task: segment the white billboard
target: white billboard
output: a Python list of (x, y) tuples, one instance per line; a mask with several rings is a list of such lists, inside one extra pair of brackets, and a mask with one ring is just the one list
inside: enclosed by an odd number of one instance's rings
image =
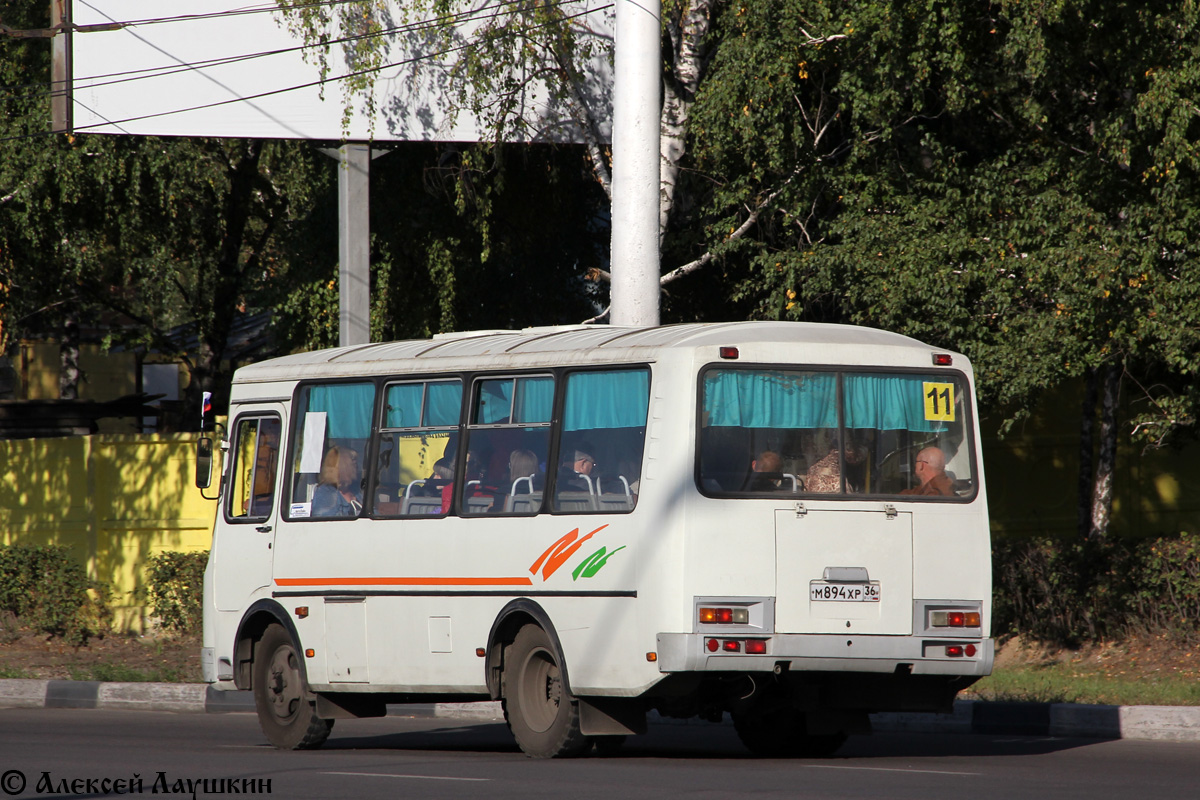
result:
[[(441, 22), (405, 19), (399, 0), (391, 0), (381, 19), (385, 66), (376, 72), (372, 115), (367, 97), (354, 97), (347, 119), (340, 77), (351, 73), (340, 45), (331, 45), (324, 82), (314, 50), (289, 30), (272, 0), (70, 0), (73, 24), (82, 28), (72, 35), (72, 112), (75, 131), (119, 134), (307, 139), (329, 141), (480, 141), (494, 138), (486, 123), (465, 112), (454, 116), (448, 109), (449, 70), (463, 49), (476, 46), (478, 28), (506, 11), (512, 0), (472, 0), (456, 25), (457, 48), (439, 48), (424, 31)], [(559, 4), (579, 37), (595, 45), (582, 93), (607, 140), (611, 122), (612, 74), (610, 59), (613, 26), (612, 5), (601, 0), (575, 0)], [(534, 80), (519, 91), (520, 113), (533, 124), (516, 138), (540, 141), (583, 141), (565, 107), (549, 102), (545, 85)]]

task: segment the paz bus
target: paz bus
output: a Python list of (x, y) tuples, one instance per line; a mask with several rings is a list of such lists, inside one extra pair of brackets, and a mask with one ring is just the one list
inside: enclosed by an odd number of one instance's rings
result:
[[(252, 689), (263, 733), (276, 748), (319, 747), (338, 718), (383, 716), (387, 704), (499, 700), (516, 743), (531, 757), (575, 756), (645, 731), (648, 716), (731, 720), (750, 752), (772, 755), (831, 755), (851, 733), (868, 733), (872, 711), (948, 712), (957, 692), (991, 671), (989, 525), (971, 366), (965, 357), (892, 333), (857, 327), (779, 321), (639, 327), (575, 326), (443, 334), (428, 340), (370, 344), (285, 356), (238, 369), (233, 380), (213, 544), (204, 580), (203, 674), (218, 690)], [(198, 462), (198, 482), (208, 485), (211, 459)]]

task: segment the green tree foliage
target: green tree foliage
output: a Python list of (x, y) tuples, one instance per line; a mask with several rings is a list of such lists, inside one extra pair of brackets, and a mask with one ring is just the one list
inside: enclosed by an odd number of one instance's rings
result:
[[(593, 286), (583, 278), (603, 261), (606, 232), (599, 223), (605, 196), (591, 177), (585, 157), (578, 146), (480, 146), (401, 143), (371, 163), (371, 341), (426, 337), (443, 331), (573, 323), (594, 315)], [(281, 338), (295, 348), (329, 347), (338, 344), (337, 262), (328, 258), (292, 271), (295, 280), (276, 313)], [(336, 237), (337, 222), (329, 208), (318, 225)]]
[[(317, 198), (333, 184), (334, 164), (302, 144), (290, 142), (85, 135), (49, 135), (49, 46), (45, 39), (19, 39), (0, 42), (4, 113), (0, 120), (0, 266), (3, 270), (5, 336), (54, 333), (69, 319), (107, 330), (110, 341), (160, 350), (184, 359), (191, 371), (190, 397), (195, 402), (201, 390), (221, 390), (233, 365), (225, 362), (236, 313), (272, 306), (290, 270), (304, 261), (304, 245), (311, 236), (308, 222)], [(5, 21), (14, 27), (45, 27), (48, 6), (28, 0), (6, 7)], [(181, 326), (195, 337), (192, 347), (169, 333)]]
[[(1200, 398), (1200, 285), (1194, 243), (1200, 233), (1196, 178), (1200, 117), (1196, 104), (1200, 67), (1200, 10), (1195, 2), (1106, 3), (1065, 0), (1057, 3), (878, 0), (748, 2), (724, 5), (717, 27), (720, 44), (693, 113), (691, 138), (695, 173), (712, 185), (701, 213), (710, 241), (734, 229), (749, 198), (772, 197), (774, 212), (759, 218), (753, 240), (724, 243), (725, 274), (739, 278), (732, 293), (764, 317), (845, 321), (892, 329), (969, 354), (977, 366), (982, 401), (1017, 419), (1035, 405), (1042, 390), (1070, 379), (1114, 370), (1139, 409), (1125, 425), (1151, 444), (1163, 444), (1173, 431), (1193, 427)], [(1098, 477), (1111, 470), (1102, 447)], [(1100, 437), (1116, 437), (1113, 424)]]

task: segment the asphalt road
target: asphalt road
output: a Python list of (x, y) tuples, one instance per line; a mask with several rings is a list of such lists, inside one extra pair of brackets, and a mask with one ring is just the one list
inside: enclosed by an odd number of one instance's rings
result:
[[(270, 782), (258, 796), (285, 798), (598, 798), (620, 800), (643, 797), (920, 798), (1049, 798), (1192, 799), (1200, 796), (1200, 743), (941, 734), (884, 734), (851, 738), (836, 758), (823, 760), (763, 760), (749, 757), (729, 727), (655, 725), (647, 736), (631, 738), (617, 757), (548, 761), (531, 761), (516, 749), (503, 724), (436, 718), (398, 718), (339, 721), (324, 748), (309, 752), (279, 752), (265, 745), (254, 716), (62, 709), (0, 709), (0, 797), (111, 796), (138, 776), (142, 794), (192, 796), (188, 783), (208, 779), (213, 789), (223, 780)], [(196, 797), (218, 796), (193, 783)]]

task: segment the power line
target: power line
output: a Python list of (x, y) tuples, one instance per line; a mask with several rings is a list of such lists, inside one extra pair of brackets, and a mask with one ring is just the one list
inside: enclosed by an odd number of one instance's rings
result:
[[(184, 72), (308, 50), (400, 33), (415, 32), (476, 21), (485, 21), (503, 16), (504, 7), (520, 4), (521, 0), (500, 0), (500, 1), (464, 12), (453, 13), (403, 24), (373, 32), (267, 51), (212, 59), (169, 66), (149, 67), (140, 69), (75, 78), (72, 84), (87, 89), (118, 84), (129, 81), (168, 76)], [(52, 82), (43, 82), (0, 87), (0, 92), (13, 89), (38, 87), (40, 91), (16, 95), (0, 96), (0, 100), (34, 99), (54, 95), (62, 91), (52, 88)], [(178, 21), (221, 16), (223, 12), (207, 15), (195, 15), (165, 18), (161, 21)], [(299, 6), (342, 4), (360, 0), (321, 0), (321, 2), (306, 3)], [(544, 7), (557, 7), (577, 0), (557, 0)], [(123, 26), (141, 23), (118, 23)], [(280, 6), (272, 6), (275, 11)]]
[[(90, 127), (117, 126), (133, 122), (218, 107), (235, 103), (255, 100), (361, 76), (384, 70), (432, 59), (469, 49), (479, 44), (479, 40), (472, 40), (457, 46), (392, 62), (378, 66), (282, 88), (184, 108), (135, 116), (117, 120), (109, 120)], [(565, 16), (560, 20), (524, 27), (520, 32), (525, 33), (548, 27), (558, 22), (564, 22), (613, 8), (612, 3)], [(0, 138), (0, 142), (45, 137), (53, 134), (48, 132)], [(75, 129), (76, 133), (86, 133), (88, 129)]]

